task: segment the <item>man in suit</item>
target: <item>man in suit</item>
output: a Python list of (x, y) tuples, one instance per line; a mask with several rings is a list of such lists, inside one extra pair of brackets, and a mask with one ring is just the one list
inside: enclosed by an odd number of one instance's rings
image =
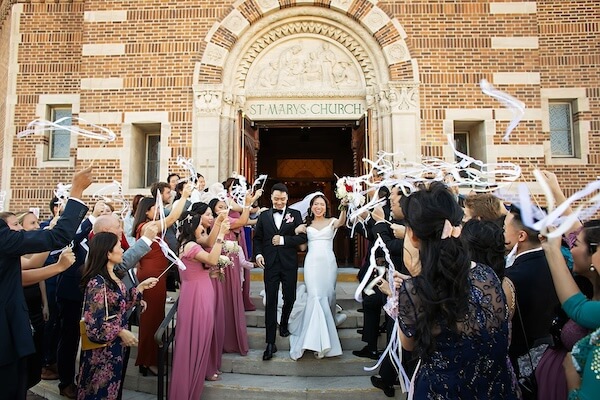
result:
[(254, 251), (256, 255), (256, 263), (260, 268), (264, 268), (264, 279), (266, 295), (265, 323), (266, 327), (266, 340), (267, 346), (263, 356), (263, 360), (270, 360), (277, 349), (275, 345), (277, 318), (278, 291), (281, 283), (283, 296), (283, 305), (280, 323), (280, 336), (285, 337), (289, 336), (288, 321), (295, 301), (298, 265), (297, 252), (297, 246), (307, 242), (307, 237), (305, 233), (295, 234), (295, 228), (302, 224), (301, 214), (296, 210), (286, 208), (288, 197), (288, 189), (284, 184), (278, 183), (272, 186), (271, 192), (272, 208), (260, 214), (255, 228), (254, 241)]
[(25, 254), (36, 253), (60, 249), (69, 244), (74, 237), (78, 227), (88, 211), (87, 206), (79, 200), (82, 196), (83, 192), (92, 182), (91, 166), (73, 176), (71, 191), (71, 197), (67, 203), (65, 208), (55, 227), (50, 230), (22, 231), (14, 231), (9, 228), (5, 221), (0, 220), (0, 386), (0, 399), (26, 399), (27, 391), (27, 372), (26, 357), (35, 351), (29, 318), (21, 283), (21, 264), (20, 257)]
[(550, 341), (550, 327), (558, 301), (548, 264), (538, 236), (538, 232), (524, 225), (521, 218), (520, 209), (513, 204), (504, 222), (506, 251), (511, 251), (516, 245), (516, 257), (510, 267), (506, 269), (506, 275), (514, 284), (516, 293), (517, 313), (513, 319), (512, 338), (509, 350), (509, 356), (518, 375), (519, 372), (517, 360), (519, 356), (526, 354), (529, 349)]
[[(368, 295), (363, 292), (363, 296), (362, 309), (364, 314), (361, 340), (367, 344), (360, 350), (354, 350), (353, 354), (358, 357), (371, 358), (369, 359), (378, 360), (380, 356), (377, 346), (381, 328), (380, 323), (382, 308), (386, 301), (386, 296), (380, 292), (379, 288), (375, 286), (373, 294)], [(362, 281), (370, 265), (370, 261), (371, 251), (377, 237), (374, 231), (376, 221), (371, 214), (368, 214), (364, 224), (357, 224), (355, 231), (362, 235), (368, 240), (368, 244), (363, 263), (357, 275), (358, 280)], [(389, 199), (390, 195), (390, 191), (386, 186), (382, 186), (377, 193), (377, 198), (386, 200), (380, 208), (382, 210), (383, 216), (381, 223), (388, 225), (385, 221), (389, 221), (391, 212)], [(384, 264), (383, 251), (377, 249), (376, 258), (377, 263)]]

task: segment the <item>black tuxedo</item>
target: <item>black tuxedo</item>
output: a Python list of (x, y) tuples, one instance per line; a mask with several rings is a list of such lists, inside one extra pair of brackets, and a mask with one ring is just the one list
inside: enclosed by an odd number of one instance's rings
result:
[(27, 231), (12, 231), (3, 220), (0, 220), (0, 386), (2, 390), (0, 398), (15, 399), (25, 398), (22, 381), (28, 378), (23, 373), (23, 361), (24, 357), (35, 352), (28, 312), (22, 288), (21, 267), (20, 257), (25, 254), (36, 253), (58, 249), (66, 246), (72, 240), (81, 221), (89, 209), (83, 204), (74, 200), (69, 200), (62, 215), (53, 229), (49, 230)]
[[(295, 234), (296, 227), (302, 224), (301, 212), (288, 208), (284, 210), (281, 226), (277, 228), (273, 216), (274, 212), (272, 208), (259, 215), (254, 234), (253, 245), (253, 250), (256, 255), (263, 255), (265, 262), (264, 279), (266, 295), (266, 308), (265, 312), (266, 338), (267, 343), (274, 344), (276, 335), (278, 291), (281, 282), (284, 302), (281, 319), (281, 325), (286, 327), (295, 300), (297, 279), (298, 262), (297, 255), (297, 246), (307, 241), (306, 234)], [(273, 246), (272, 239), (276, 234), (284, 238), (284, 245)]]
[[(513, 318), (512, 338), (509, 350), (509, 355), (517, 372), (516, 358), (528, 352), (523, 330), (527, 336), (527, 343), (530, 348), (534, 347), (535, 341), (549, 337), (549, 332), (555, 309), (559, 302), (555, 290), (551, 274), (544, 251), (540, 249), (517, 257), (511, 267), (506, 270), (505, 275), (514, 283), (516, 294), (516, 302), (522, 318), (516, 312)], [(524, 326), (520, 324), (522, 319)]]

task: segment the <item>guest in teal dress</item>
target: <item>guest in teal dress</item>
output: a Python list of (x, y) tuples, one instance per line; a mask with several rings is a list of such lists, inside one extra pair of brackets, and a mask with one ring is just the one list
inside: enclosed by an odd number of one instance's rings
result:
[(107, 344), (107, 346), (82, 352), (77, 395), (77, 399), (117, 399), (122, 383), (123, 353), (124, 346), (136, 346), (139, 340), (127, 327), (126, 312), (141, 300), (141, 295), (144, 290), (154, 287), (159, 279), (150, 277), (128, 291), (113, 269), (115, 265), (122, 262), (123, 250), (119, 239), (114, 233), (102, 232), (95, 235), (89, 243), (89, 251), (82, 278), (82, 285), (85, 289), (83, 318), (88, 338), (94, 342)]
[[(600, 327), (600, 301), (588, 299), (579, 289), (566, 265), (565, 261), (560, 250), (561, 238), (549, 238), (541, 237), (542, 246), (545, 252), (558, 298), (562, 306), (568, 317), (583, 327), (589, 329), (594, 330)], [(593, 285), (595, 295), (600, 292), (596, 290), (600, 285), (600, 251), (598, 251), (598, 242), (586, 243), (588, 251), (591, 256), (591, 264), (586, 268), (592, 273), (589, 278)], [(600, 229), (600, 224), (596, 221), (590, 221), (584, 224), (584, 230)]]
[(571, 354), (567, 355), (564, 364), (569, 390), (569, 400), (592, 400), (597, 399), (600, 392), (600, 328), (575, 344)]

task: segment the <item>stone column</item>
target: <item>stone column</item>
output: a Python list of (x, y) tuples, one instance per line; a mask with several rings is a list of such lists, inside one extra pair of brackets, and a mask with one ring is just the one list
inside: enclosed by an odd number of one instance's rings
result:
[(402, 162), (406, 161), (413, 162), (420, 160), (421, 153), (420, 130), (420, 111), (418, 83), (410, 82), (389, 82), (388, 100), (390, 105), (392, 126), (392, 146), (393, 152), (402, 153), (393, 160)]
[(228, 160), (229, 155), (226, 147), (221, 142), (222, 138), (224, 132), (221, 132), (221, 114), (223, 103), (223, 91), (221, 85), (209, 84), (196, 84), (193, 88), (194, 101), (192, 147), (192, 158), (198, 172), (201, 173), (209, 184), (219, 181), (221, 176), (227, 175), (227, 171), (223, 175), (221, 171), (222, 159)]

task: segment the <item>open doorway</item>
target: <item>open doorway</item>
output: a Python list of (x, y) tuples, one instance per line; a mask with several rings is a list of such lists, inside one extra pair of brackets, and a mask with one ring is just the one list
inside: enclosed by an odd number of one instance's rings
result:
[[(264, 191), (269, 194), (271, 186), (277, 182), (284, 182), (289, 190), (289, 204), (295, 203), (310, 193), (321, 190), (331, 202), (332, 215), (337, 217), (339, 201), (335, 196), (336, 176), (354, 175), (354, 163), (352, 147), (352, 123), (337, 123), (331, 126), (300, 126), (296, 123), (283, 124), (279, 123), (275, 124), (260, 123), (259, 136), (260, 147), (257, 156), (257, 174), (268, 174), (269, 178)], [(349, 267), (354, 265), (354, 249), (353, 242), (349, 237), (349, 231), (345, 228), (339, 230), (334, 241), (334, 249), (339, 267)], [(264, 206), (269, 206), (270, 196), (264, 195), (262, 201)]]

